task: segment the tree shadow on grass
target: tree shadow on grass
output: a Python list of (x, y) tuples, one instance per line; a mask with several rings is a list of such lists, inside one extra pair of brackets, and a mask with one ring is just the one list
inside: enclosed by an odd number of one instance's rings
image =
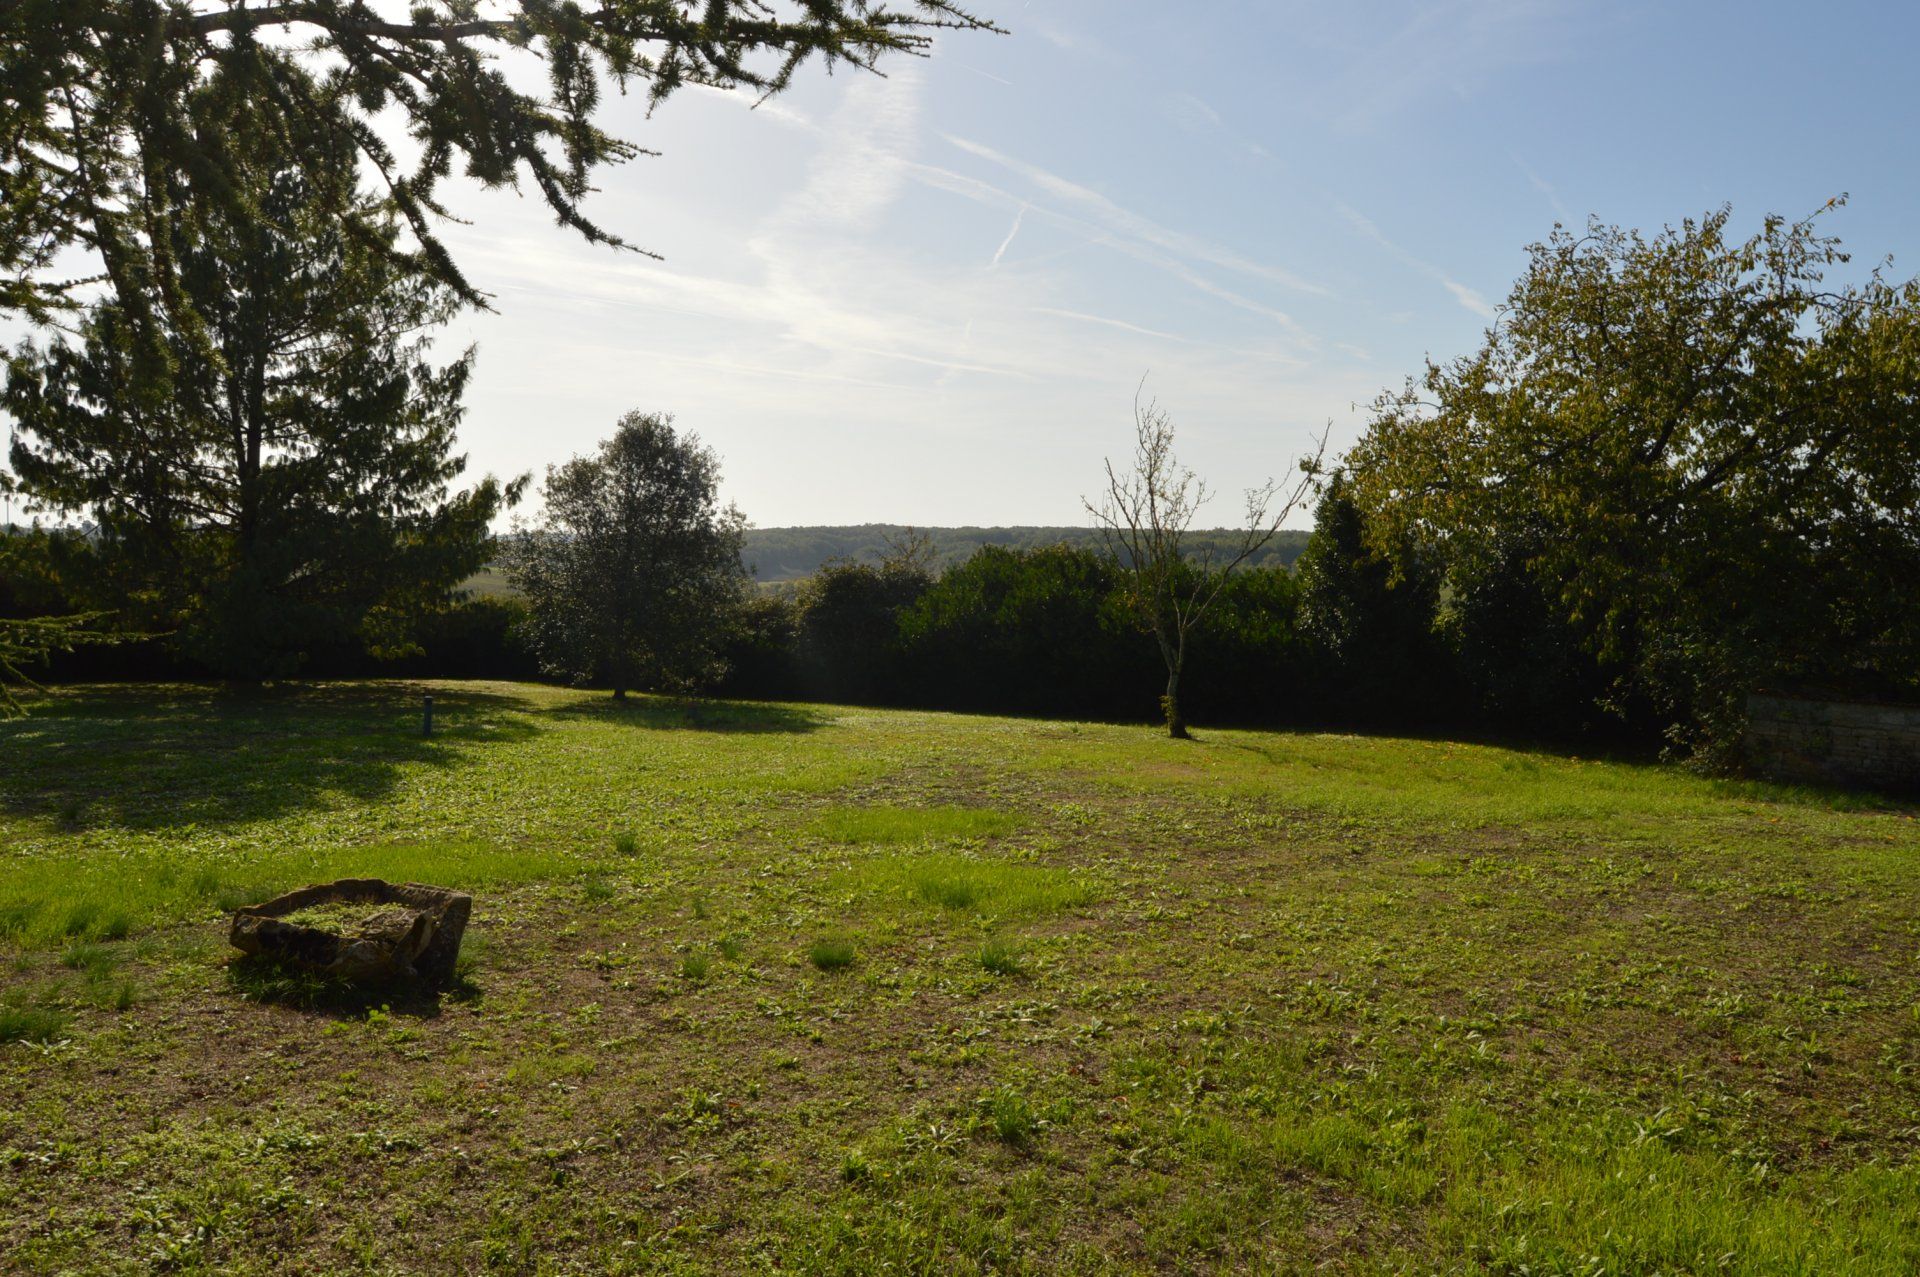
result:
[(369, 983), (348, 981), (308, 971), (266, 957), (238, 956), (228, 961), (225, 970), (229, 990), (249, 1001), (286, 1007), (329, 1019), (365, 1019), (371, 1012), (417, 1019), (438, 1018), (444, 1002), (473, 1003), (480, 1001), (484, 992), (464, 970), (442, 985), (419, 979)]
[[(72, 689), (39, 700), (25, 718), (0, 722), (0, 812), (43, 817), (69, 832), (105, 825), (135, 830), (224, 825), (282, 817), (308, 808), (379, 801), (391, 792), (408, 764), (457, 766), (490, 746), (526, 739), (541, 730), (520, 696), (460, 688), (385, 682), (280, 687), (238, 691), (205, 685), (107, 686)], [(422, 694), (435, 696), (435, 732), (422, 736)]]
[(803, 734), (819, 730), (831, 724), (831, 716), (808, 707), (768, 703), (647, 696), (618, 701), (609, 697), (571, 703), (541, 711), (547, 718), (603, 722), (648, 730), (687, 730), (720, 733), (772, 733)]

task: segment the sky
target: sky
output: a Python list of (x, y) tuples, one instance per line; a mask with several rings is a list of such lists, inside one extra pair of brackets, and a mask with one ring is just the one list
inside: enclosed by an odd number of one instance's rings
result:
[(811, 70), (774, 102), (688, 88), (648, 117), (643, 97), (608, 99), (608, 128), (661, 154), (604, 172), (588, 212), (662, 261), (590, 246), (555, 225), (536, 196), (470, 192), (455, 202), (472, 225), (449, 228), (448, 242), (497, 309), (457, 320), (442, 348), (479, 347), (462, 439), (473, 473), (522, 474), (592, 449), (628, 410), (665, 411), (721, 454), (725, 492), (757, 526), (891, 522), (927, 525), (1082, 524), (1104, 460), (1130, 449), (1133, 396), (1142, 380), (1176, 421), (1181, 456), (1225, 495), (1207, 513), (1231, 521), (1237, 488), (1282, 475), (1323, 428), (1337, 453), (1362, 431), (1367, 401), (1423, 366), (1474, 348), (1537, 239), (1588, 216), (1649, 229), (1731, 203), (1738, 230), (1852, 195), (1826, 222), (1864, 260), (1894, 254), (1896, 274), (1920, 272), (1920, 166), (1914, 164), (1920, 5), (1603, 0), (1199, 0), (976, 0), (1008, 33), (943, 36), (930, 59), (893, 59), (883, 77)]

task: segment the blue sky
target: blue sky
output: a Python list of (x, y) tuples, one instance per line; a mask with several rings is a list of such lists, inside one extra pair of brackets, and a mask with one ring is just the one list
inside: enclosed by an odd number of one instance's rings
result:
[(1223, 493), (1285, 470), (1311, 434), (1330, 423), (1336, 447), (1357, 436), (1367, 400), (1421, 365), (1472, 348), (1535, 241), (1559, 218), (1654, 226), (1731, 202), (1743, 229), (1771, 210), (1795, 215), (1852, 192), (1830, 225), (1863, 260), (1896, 254), (1895, 273), (1920, 271), (1920, 176), (1914, 164), (1920, 7), (1888, 3), (1577, 3), (1570, 0), (1150, 3), (1140, 0), (977, 0), (1011, 35), (948, 37), (929, 61), (894, 60), (887, 78), (808, 71), (791, 93), (763, 107), (717, 92), (687, 89), (647, 120), (640, 98), (611, 102), (611, 129), (663, 154), (608, 173), (590, 209), (608, 227), (665, 256), (660, 262), (593, 249), (553, 226), (536, 199), (491, 192), (457, 201), (474, 223), (449, 235), (475, 283), (497, 296), (498, 313), (459, 320), (446, 345), (476, 341), (480, 360), (462, 440), (476, 471), (517, 474), (592, 448), (627, 408), (669, 411), (723, 454), (727, 492), (757, 525), (890, 521), (932, 524), (1078, 523), (1105, 456), (1126, 451), (1133, 391), (1143, 375), (1179, 424), (1184, 456)]

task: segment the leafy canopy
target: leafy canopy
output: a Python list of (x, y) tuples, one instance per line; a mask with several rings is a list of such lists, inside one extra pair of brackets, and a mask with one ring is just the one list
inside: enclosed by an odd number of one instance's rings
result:
[(1771, 218), (1748, 240), (1731, 239), (1724, 209), (1652, 236), (1597, 224), (1540, 243), (1481, 349), (1380, 398), (1367, 433), (1348, 458), (1353, 490), (1382, 553), (1432, 556), (1459, 587), (1495, 570), (1524, 572), (1617, 675), (1615, 698), (1650, 703), (1686, 736), (1701, 727), (1721, 739), (1743, 692), (1771, 682), (1846, 683), (1868, 675), (1896, 681), (1920, 669), (1920, 628), (1910, 586), (1920, 575), (1920, 282), (1892, 283), (1877, 268), (1858, 284), (1834, 288), (1823, 276), (1848, 258), (1816, 221)]
[(693, 435), (679, 436), (666, 415), (632, 412), (597, 452), (549, 469), (542, 489), (546, 511), (545, 525), (512, 539), (505, 562), (509, 577), (531, 606), (531, 636), (547, 671), (565, 678), (611, 685), (617, 699), (638, 687), (682, 689), (717, 675), (722, 642), (726, 638), (746, 580), (740, 557), (744, 519), (738, 510), (718, 503), (719, 459)]

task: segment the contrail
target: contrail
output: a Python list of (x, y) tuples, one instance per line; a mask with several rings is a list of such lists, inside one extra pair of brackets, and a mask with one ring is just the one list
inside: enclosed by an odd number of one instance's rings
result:
[(1021, 228), (1028, 205), (1023, 204), (1017, 213), (1014, 221), (1007, 235), (992, 258), (989, 269), (997, 268), (1016, 237)]

